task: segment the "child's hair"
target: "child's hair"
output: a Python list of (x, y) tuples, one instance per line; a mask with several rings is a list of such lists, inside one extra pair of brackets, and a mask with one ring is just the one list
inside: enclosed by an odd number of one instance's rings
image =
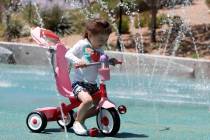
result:
[(100, 33), (105, 34), (110, 34), (112, 31), (110, 24), (106, 21), (101, 19), (91, 19), (90, 21), (89, 19), (85, 25), (85, 31), (83, 36), (84, 38), (88, 38), (88, 33), (95, 34), (96, 34), (96, 35)]

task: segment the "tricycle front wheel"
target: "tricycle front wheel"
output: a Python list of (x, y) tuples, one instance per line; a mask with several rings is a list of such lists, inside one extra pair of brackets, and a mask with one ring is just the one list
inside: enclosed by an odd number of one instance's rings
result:
[(101, 133), (106, 136), (115, 136), (118, 132), (120, 128), (120, 118), (118, 113), (116, 109), (114, 108), (109, 108), (107, 109), (103, 108), (98, 112), (96, 120), (97, 122), (98, 127)]

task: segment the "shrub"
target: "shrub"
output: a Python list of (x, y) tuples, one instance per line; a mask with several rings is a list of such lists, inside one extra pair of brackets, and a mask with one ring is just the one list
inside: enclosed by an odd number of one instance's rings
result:
[(3, 37), (5, 31), (5, 27), (1, 22), (0, 24), (0, 37)]
[(35, 20), (37, 18), (36, 15), (37, 17), (36, 13), (34, 5), (33, 6), (31, 1), (26, 5), (24, 6), (22, 10), (23, 18), (30, 24), (34, 24), (35, 22), (34, 18)]
[(61, 35), (68, 34), (72, 33), (74, 31), (72, 27), (73, 21), (71, 21), (67, 14), (57, 5), (54, 6), (50, 9), (46, 9), (42, 11), (41, 12), (41, 16), (43, 20), (44, 26), (44, 27), (53, 31)]
[(172, 33), (176, 33), (177, 34), (181, 29), (182, 31), (185, 26), (181, 26), (183, 25), (183, 19), (180, 19), (182, 18), (178, 16), (174, 16), (173, 18), (172, 16), (172, 20), (171, 18), (173, 26), (172, 27)]
[(67, 16), (68, 16), (70, 21), (72, 21), (71, 26), (71, 32), (74, 33), (80, 33), (84, 31), (85, 19), (84, 21), (85, 17), (82, 13), (81, 13), (79, 9), (75, 9), (77, 10), (71, 10), (69, 11)]
[[(151, 17), (149, 12), (145, 12), (141, 13), (142, 14), (136, 16), (134, 22), (134, 24), (135, 28), (139, 28), (139, 21), (138, 17), (139, 18), (138, 16), (140, 16), (140, 26), (143, 27), (151, 27)], [(165, 21), (167, 17), (165, 14), (159, 14), (161, 15), (157, 16), (157, 20), (156, 23), (157, 21), (157, 26), (158, 28), (161, 27), (162, 23), (163, 25), (163, 21)]]
[(30, 32), (31, 28), (29, 25), (25, 24), (22, 29), (21, 34), (22, 37), (30, 36)]
[(15, 19), (11, 19), (9, 23), (6, 28), (4, 35), (9, 42), (12, 38), (16, 38), (20, 37), (23, 26), (23, 25), (19, 20)]
[(210, 6), (210, 0), (206, 0), (206, 4), (207, 4), (209, 8)]
[(140, 26), (143, 27), (147, 27), (151, 24), (150, 23), (151, 18), (149, 17), (151, 17), (149, 12), (145, 12), (141, 13), (141, 14), (136, 16), (135, 19), (134, 23), (136, 28), (140, 27), (139, 26), (139, 18), (138, 20), (139, 17), (137, 16), (140, 16)]
[(140, 15), (138, 15), (134, 17), (134, 26), (135, 28), (139, 28), (139, 17), (138, 16)]
[(42, 17), (45, 28), (49, 29), (53, 31), (58, 32), (57, 26), (59, 23), (62, 17), (63, 13), (63, 12), (58, 5), (53, 6), (51, 9), (45, 9), (41, 11), (41, 17)]
[[(128, 16), (122, 16), (121, 30), (121, 32), (122, 34), (129, 33), (129, 23), (130, 21)], [(119, 22), (118, 20), (118, 24), (119, 26)]]
[(167, 16), (166, 14), (159, 14), (161, 15), (157, 16), (157, 27), (160, 28), (163, 23), (164, 25), (165, 20), (166, 22)]
[(194, 59), (198, 59), (199, 58), (198, 53), (197, 55), (194, 51), (194, 54), (193, 52), (191, 57)]
[(0, 7), (0, 23), (2, 23), (2, 17), (3, 15)]

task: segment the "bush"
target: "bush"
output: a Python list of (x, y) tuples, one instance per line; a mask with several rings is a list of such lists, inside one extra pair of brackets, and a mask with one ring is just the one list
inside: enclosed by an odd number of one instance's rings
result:
[(0, 8), (0, 23), (2, 23), (2, 20), (3, 14)]
[(167, 19), (167, 15), (165, 14), (159, 14), (161, 15), (157, 16), (157, 27), (160, 28), (161, 26), (161, 24), (162, 26)]
[[(129, 23), (130, 21), (128, 16), (122, 16), (122, 21), (121, 28), (121, 32), (122, 34), (129, 33)], [(119, 26), (119, 22), (118, 20), (118, 24)]]
[(140, 15), (138, 15), (134, 17), (134, 26), (135, 28), (139, 28), (139, 17), (138, 16)]
[(194, 51), (194, 54), (193, 52), (191, 57), (194, 59), (198, 59), (199, 58), (198, 53), (197, 55)]
[[(140, 14), (140, 26), (143, 27), (151, 27), (151, 17), (149, 12), (144, 12)], [(162, 15), (157, 16), (157, 22), (156, 20), (157, 24), (157, 28), (160, 28), (161, 26), (167, 18), (168, 17), (164, 14), (160, 14)], [(139, 16), (138, 14), (135, 18), (134, 23), (135, 28), (139, 28), (139, 20), (138, 17), (139, 19), (138, 15)]]
[(68, 35), (74, 32), (75, 32), (75, 27), (74, 29), (73, 25), (72, 21), (74, 21), (70, 19), (72, 18), (68, 16), (65, 16), (63, 15), (60, 20), (59, 23), (58, 23), (55, 31), (61, 35), (68, 34)]
[(41, 16), (43, 20), (44, 26), (44, 27), (53, 31), (58, 32), (57, 26), (59, 23), (62, 17), (63, 13), (63, 12), (57, 4), (56, 6), (55, 6), (50, 9), (45, 9), (41, 11)]
[(3, 37), (5, 31), (5, 27), (1, 22), (0, 24), (0, 37)]
[(21, 36), (21, 32), (23, 27), (23, 25), (19, 20), (15, 19), (14, 21), (12, 18), (6, 28), (4, 35), (9, 42), (12, 38), (17, 38)]
[(75, 31), (73, 29), (72, 27), (73, 21), (71, 21), (67, 14), (65, 14), (64, 10), (63, 10), (57, 5), (54, 6), (50, 9), (46, 9), (42, 11), (41, 12), (41, 16), (43, 20), (44, 26), (44, 27), (53, 31), (60, 35), (69, 34)]
[(149, 12), (145, 12), (141, 13), (141, 14), (136, 16), (135, 19), (134, 24), (135, 28), (139, 28), (139, 18), (138, 20), (139, 17), (137, 16), (140, 16), (140, 26), (143, 27), (147, 27), (151, 24), (150, 23), (151, 18), (149, 17), (151, 17)]
[(210, 0), (206, 0), (206, 4), (207, 4), (209, 8), (210, 6)]
[(81, 13), (79, 9), (75, 9), (77, 10), (71, 10), (69, 11), (67, 16), (68, 16), (70, 21), (72, 21), (71, 28), (71, 32), (74, 33), (82, 33), (84, 31), (85, 19), (84, 21), (85, 17), (82, 13)]
[(91, 6), (83, 8), (84, 9), (80, 9), (81, 12), (80, 12), (83, 16), (84, 18), (82, 19), (87, 18), (85, 19), (89, 18), (87, 19), (94, 18), (101, 18), (105, 20), (109, 21), (109, 23), (112, 23), (116, 21), (117, 20), (113, 21), (108, 17), (112, 15), (112, 16), (115, 15), (114, 10), (113, 6), (114, 8), (114, 6), (117, 7), (115, 6), (117, 5), (112, 5), (117, 2), (116, 1), (107, 0), (106, 2), (110, 4), (106, 5), (110, 8), (107, 8), (110, 10), (105, 10), (103, 6), (101, 6), (98, 2), (91, 4)]
[[(184, 29), (185, 26), (181, 26), (185, 23), (182, 22), (184, 22), (182, 18), (178, 16), (173, 16), (175, 17), (170, 17), (172, 18), (168, 20), (171, 20), (172, 23), (172, 33), (179, 34), (177, 33), (181, 30), (185, 30)], [(168, 26), (171, 26), (169, 23), (168, 22)]]
[(22, 29), (21, 34), (22, 37), (30, 36), (30, 32), (31, 28), (29, 25), (25, 24)]
[(30, 24), (34, 24), (35, 22), (36, 17), (37, 19), (36, 11), (34, 5), (33, 6), (31, 1), (26, 5), (24, 6), (22, 10), (23, 18)]

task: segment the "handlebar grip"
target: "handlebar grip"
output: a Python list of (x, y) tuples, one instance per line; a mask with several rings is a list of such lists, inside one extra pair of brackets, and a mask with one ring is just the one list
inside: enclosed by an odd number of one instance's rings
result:
[(118, 64), (122, 64), (123, 62), (119, 60), (115, 59), (110, 59), (109, 62), (109, 64), (114, 66)]
[(74, 65), (75, 69), (77, 69), (81, 67), (80, 65)]
[(115, 63), (117, 64), (122, 64), (123, 62), (122, 61), (118, 61), (118, 62)]
[[(80, 65), (76, 64), (74, 65), (75, 69), (86, 67), (92, 66), (95, 65), (100, 65), (102, 63), (100, 62), (95, 62), (93, 63), (89, 63), (85, 65)], [(122, 64), (124, 62), (120, 61), (118, 61), (114, 63), (116, 64), (114, 65), (118, 64)]]

